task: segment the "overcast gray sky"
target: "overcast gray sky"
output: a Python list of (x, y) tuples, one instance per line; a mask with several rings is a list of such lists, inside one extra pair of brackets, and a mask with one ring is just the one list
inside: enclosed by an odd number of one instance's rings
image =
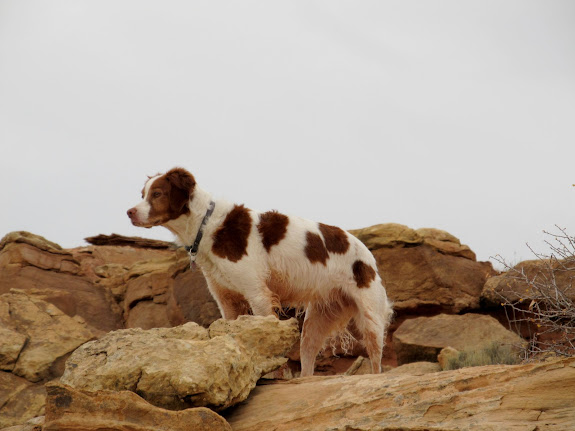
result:
[(29, 230), (67, 247), (82, 246), (86, 236), (115, 233), (171, 240), (171, 234), (162, 228), (147, 230), (131, 227), (125, 211), (139, 200), (145, 177), (181, 165), (194, 173), (199, 184), (217, 196), (260, 210), (274, 209), (351, 229), (389, 222), (444, 229), (471, 247), (482, 261), (499, 253), (511, 262), (531, 257), (526, 242), (541, 250), (542, 231), (558, 224), (575, 233), (575, 1), (516, 0), (446, 1), (250, 1), (0, 0), (0, 178), (3, 192), (0, 207), (0, 236), (14, 230)]

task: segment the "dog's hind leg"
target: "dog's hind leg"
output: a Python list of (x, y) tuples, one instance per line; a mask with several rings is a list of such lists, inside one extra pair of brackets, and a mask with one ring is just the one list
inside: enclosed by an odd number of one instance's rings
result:
[(381, 372), (381, 362), (386, 330), (392, 315), (392, 308), (385, 294), (385, 290), (379, 281), (374, 281), (371, 286), (369, 291), (365, 290), (356, 300), (358, 304), (358, 311), (354, 319), (356, 325), (362, 336), (364, 344), (370, 360), (372, 373), (376, 374)]
[(346, 328), (347, 324), (356, 311), (356, 307), (354, 302), (348, 298), (341, 298), (330, 302), (319, 304), (309, 304), (306, 310), (302, 331), (300, 346), (301, 377), (313, 375), (315, 366), (315, 360), (319, 352), (323, 348), (327, 338)]

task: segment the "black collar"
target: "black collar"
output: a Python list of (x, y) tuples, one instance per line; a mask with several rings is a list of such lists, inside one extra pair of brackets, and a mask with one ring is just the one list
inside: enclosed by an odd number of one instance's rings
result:
[(191, 258), (194, 259), (198, 252), (199, 245), (203, 235), (204, 228), (213, 212), (215, 207), (215, 203), (212, 199), (200, 226), (193, 245), (189, 246), (185, 246), (186, 251), (190, 254)]

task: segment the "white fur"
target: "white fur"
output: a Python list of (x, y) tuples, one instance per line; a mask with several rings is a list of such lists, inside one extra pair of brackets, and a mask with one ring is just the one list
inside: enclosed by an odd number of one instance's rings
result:
[(150, 178), (146, 183), (144, 189), (143, 196), (143, 200), (139, 204), (134, 207), (137, 211), (140, 220), (146, 222), (148, 219), (151, 208), (151, 206), (147, 198), (149, 194), (150, 189), (153, 183), (159, 176), (158, 174), (157, 176)]

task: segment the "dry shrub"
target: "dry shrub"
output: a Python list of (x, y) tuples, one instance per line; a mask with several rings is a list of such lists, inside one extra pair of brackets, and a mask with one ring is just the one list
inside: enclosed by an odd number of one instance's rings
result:
[(457, 356), (451, 357), (447, 360), (445, 370), (452, 370), (467, 367), (490, 365), (511, 365), (518, 364), (521, 360), (517, 347), (494, 341), (478, 349), (470, 349), (461, 351)]
[(528, 360), (541, 355), (551, 353), (563, 356), (575, 356), (575, 292), (574, 288), (575, 272), (575, 238), (567, 234), (565, 229), (558, 227), (559, 231), (557, 234), (545, 232), (548, 238), (545, 242), (550, 247), (550, 254), (536, 253), (530, 246), (531, 251), (538, 259), (537, 265), (518, 265), (511, 267), (499, 256), (495, 259), (506, 268), (506, 276), (509, 281), (504, 291), (497, 292), (505, 308), (510, 325), (516, 330), (528, 327), (530, 333), (528, 346), (523, 349), (523, 358)]

